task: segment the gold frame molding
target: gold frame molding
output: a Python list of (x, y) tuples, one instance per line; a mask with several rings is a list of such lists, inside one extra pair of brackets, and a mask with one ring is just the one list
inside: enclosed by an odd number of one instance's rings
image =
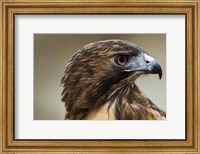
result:
[[(200, 32), (199, 22), (200, 17), (199, 0), (145, 0), (143, 1), (137, 0), (68, 0), (3, 0), (0, 3), (1, 12), (0, 21), (0, 93), (0, 153), (45, 153), (104, 153), (170, 153), (200, 153), (200, 120), (199, 122), (200, 113), (199, 108), (200, 104), (200, 96), (199, 92), (200, 88), (200, 52), (199, 48)], [(156, 14), (173, 14), (171, 15), (180, 14), (185, 15), (186, 19), (186, 84), (186, 139), (182, 140), (18, 140), (14, 139), (14, 67), (14, 58), (15, 52), (14, 43), (14, 17), (18, 14)]]

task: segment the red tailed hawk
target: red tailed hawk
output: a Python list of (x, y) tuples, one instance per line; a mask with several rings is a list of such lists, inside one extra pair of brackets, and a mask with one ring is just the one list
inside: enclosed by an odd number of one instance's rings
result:
[(132, 43), (120, 40), (106, 40), (104, 41), (95, 42), (87, 45), (73, 55), (71, 59), (68, 63), (65, 70), (64, 75), (61, 81), (61, 85), (63, 89), (62, 94), (62, 100), (65, 104), (66, 110), (66, 114), (65, 119), (72, 120), (159, 120), (165, 119), (165, 113), (161, 110), (149, 99), (141, 92), (135, 82), (138, 77), (145, 74), (158, 74), (161, 80), (162, 75), (162, 71), (161, 67), (157, 61), (146, 53), (144, 50)]

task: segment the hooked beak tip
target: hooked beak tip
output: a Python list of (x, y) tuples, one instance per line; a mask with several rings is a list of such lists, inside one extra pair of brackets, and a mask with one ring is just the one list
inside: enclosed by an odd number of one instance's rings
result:
[(162, 69), (159, 63), (155, 60), (151, 61), (148, 65), (148, 70), (154, 74), (158, 74), (160, 80), (162, 77)]
[(162, 72), (157, 74), (159, 75), (159, 79), (163, 78), (162, 77)]

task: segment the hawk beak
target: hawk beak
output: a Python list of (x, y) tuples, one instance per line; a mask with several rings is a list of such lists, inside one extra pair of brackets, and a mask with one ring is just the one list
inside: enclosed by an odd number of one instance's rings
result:
[(162, 69), (160, 65), (155, 59), (150, 56), (146, 54), (144, 54), (144, 58), (147, 65), (146, 69), (145, 69), (147, 73), (152, 74), (158, 74), (159, 75), (159, 79), (163, 78), (162, 77)]

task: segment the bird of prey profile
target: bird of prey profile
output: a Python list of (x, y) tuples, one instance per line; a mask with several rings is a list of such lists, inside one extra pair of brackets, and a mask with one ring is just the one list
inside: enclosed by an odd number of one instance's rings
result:
[(135, 82), (138, 77), (145, 74), (158, 74), (161, 80), (162, 75), (162, 71), (161, 67), (157, 61), (146, 53), (143, 49), (130, 42), (121, 40), (106, 40), (88, 44), (74, 54), (68, 63), (65, 69), (64, 75), (61, 81), (62, 93), (62, 100), (65, 104), (66, 112), (65, 119), (68, 120), (161, 120), (166, 118), (165, 113), (161, 110), (149, 99), (141, 92)]

